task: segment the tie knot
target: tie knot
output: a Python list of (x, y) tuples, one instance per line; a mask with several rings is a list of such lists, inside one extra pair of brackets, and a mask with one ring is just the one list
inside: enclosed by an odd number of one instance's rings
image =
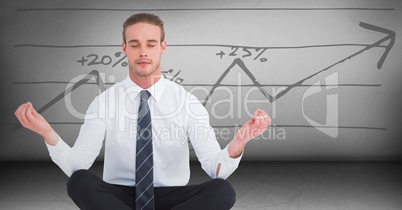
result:
[(147, 101), (150, 95), (151, 95), (149, 91), (147, 90), (142, 90), (140, 93), (141, 99), (145, 100), (146, 101)]

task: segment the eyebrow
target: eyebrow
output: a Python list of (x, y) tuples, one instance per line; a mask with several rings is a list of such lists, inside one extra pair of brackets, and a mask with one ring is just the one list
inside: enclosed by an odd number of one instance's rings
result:
[[(139, 43), (140, 41), (136, 39), (135, 39), (128, 41), (128, 43)], [(158, 43), (160, 42), (154, 39), (150, 39), (150, 40), (145, 41), (148, 42), (154, 42)]]

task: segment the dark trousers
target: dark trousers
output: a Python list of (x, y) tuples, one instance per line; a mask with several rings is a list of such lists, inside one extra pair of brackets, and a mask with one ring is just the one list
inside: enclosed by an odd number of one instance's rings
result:
[[(214, 179), (198, 185), (192, 185), (176, 187), (158, 187), (154, 188), (155, 204), (155, 210), (171, 210), (226, 210), (231, 208), (235, 202), (235, 192), (232, 186), (226, 181), (222, 179)], [(116, 185), (107, 183), (91, 172), (87, 170), (78, 170), (72, 174), (67, 183), (67, 188), (68, 194), (80, 209), (91, 210), (99, 210), (106, 209), (131, 210), (135, 209), (135, 187)]]

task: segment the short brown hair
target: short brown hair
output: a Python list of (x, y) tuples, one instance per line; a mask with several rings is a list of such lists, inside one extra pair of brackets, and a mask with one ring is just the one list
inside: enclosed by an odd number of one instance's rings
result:
[(126, 42), (126, 34), (125, 36), (126, 28), (129, 26), (133, 25), (137, 23), (147, 23), (158, 26), (160, 28), (161, 32), (161, 41), (164, 41), (165, 36), (164, 25), (163, 21), (156, 15), (148, 13), (139, 13), (131, 16), (124, 22), (123, 26), (123, 30), (122, 34), (123, 38), (123, 41)]

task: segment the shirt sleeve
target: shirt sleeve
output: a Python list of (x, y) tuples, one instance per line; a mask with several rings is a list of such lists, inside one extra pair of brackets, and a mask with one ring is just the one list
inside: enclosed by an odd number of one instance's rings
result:
[(99, 101), (97, 97), (91, 104), (87, 110), (85, 117), (84, 123), (81, 127), (79, 134), (73, 147), (70, 147), (60, 136), (58, 142), (54, 147), (46, 143), (50, 156), (53, 162), (57, 164), (67, 176), (71, 176), (72, 173), (80, 169), (89, 169), (92, 165), (99, 153), (102, 147), (105, 134), (106, 130), (106, 125), (105, 120), (99, 117), (101, 112), (99, 108)]
[[(220, 146), (216, 139), (215, 133), (209, 122), (209, 115), (205, 108), (198, 100), (195, 96), (191, 96), (186, 107), (186, 123), (188, 127), (187, 132), (196, 155), (204, 171), (212, 178), (218, 178), (227, 179), (237, 168), (242, 157), (243, 153), (237, 158), (230, 158), (227, 145), (223, 150)], [(219, 165), (219, 171), (217, 170)]]

